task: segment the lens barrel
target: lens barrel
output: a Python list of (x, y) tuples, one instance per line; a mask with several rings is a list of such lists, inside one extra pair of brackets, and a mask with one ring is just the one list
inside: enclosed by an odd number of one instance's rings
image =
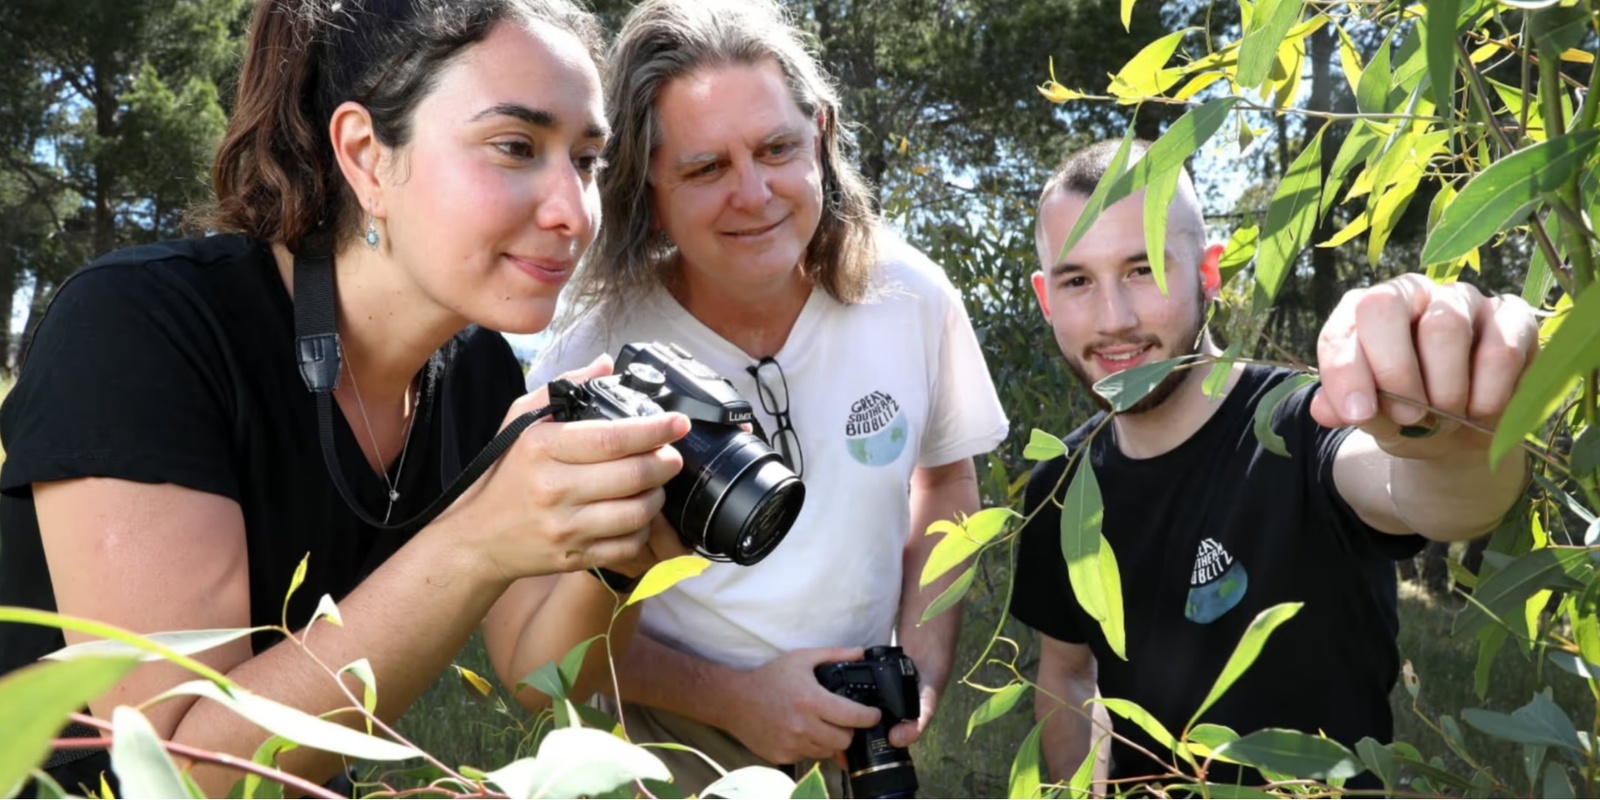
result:
[(803, 483), (763, 441), (738, 427), (693, 421), (689, 434), (675, 444), (683, 458), (683, 469), (665, 485), (666, 500), (663, 511), (688, 545), (714, 558), (722, 558), (746, 567), (760, 561), (778, 545), (798, 517), (806, 495)]
[(888, 734), (892, 724), (882, 722), (870, 728), (857, 730), (846, 753), (847, 773), (853, 798), (897, 798), (914, 797), (919, 786), (912, 758), (907, 749), (894, 747), (889, 743)]

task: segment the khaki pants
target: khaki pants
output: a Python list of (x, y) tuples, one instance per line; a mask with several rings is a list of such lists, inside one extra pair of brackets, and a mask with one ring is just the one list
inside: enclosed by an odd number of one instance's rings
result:
[[(790, 774), (797, 780), (807, 775), (814, 765), (819, 765), (829, 798), (849, 797), (842, 769), (832, 760), (818, 761), (808, 760), (792, 767), (773, 765), (753, 753), (730, 733), (698, 721), (657, 708), (625, 702), (619, 716), (614, 698), (598, 695), (591, 700), (592, 705), (622, 719), (629, 739), (636, 744), (675, 743), (694, 748), (728, 772), (747, 766), (773, 767)], [(676, 750), (652, 747), (647, 749), (663, 761), (673, 776), (675, 786), (686, 795), (698, 796), (722, 774), (697, 754)]]

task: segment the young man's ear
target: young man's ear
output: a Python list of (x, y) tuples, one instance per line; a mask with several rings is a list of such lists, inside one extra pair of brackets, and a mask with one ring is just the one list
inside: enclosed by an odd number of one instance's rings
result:
[(1220, 292), (1221, 282), (1219, 263), (1225, 248), (1223, 244), (1215, 244), (1208, 247), (1205, 251), (1200, 267), (1202, 279), (1202, 286), (1207, 302), (1213, 301)]
[(1035, 271), (1031, 277), (1031, 284), (1041, 311), (1046, 320), (1050, 320), (1050, 311), (1048, 297), (1048, 287), (1046, 277), (1042, 271)]

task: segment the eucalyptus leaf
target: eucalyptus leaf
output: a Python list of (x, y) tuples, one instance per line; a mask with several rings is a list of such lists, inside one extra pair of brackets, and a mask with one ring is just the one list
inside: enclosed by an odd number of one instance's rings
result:
[[(272, 630), (272, 625), (252, 628), (234, 628), (143, 634), (143, 639), (187, 656), (198, 654), (261, 631)], [(85, 657), (129, 657), (144, 662), (165, 660), (164, 656), (128, 642), (109, 639), (98, 639), (65, 647), (48, 654), (43, 658), (62, 661)]]
[(1356, 757), (1338, 742), (1293, 730), (1268, 728), (1247, 735), (1220, 748), (1219, 752), (1245, 765), (1276, 771), (1299, 778), (1322, 780), (1347, 779), (1360, 773), (1362, 769)]
[(1453, 109), (1457, 21), (1460, 16), (1462, 0), (1428, 0), (1421, 29), (1424, 33), (1427, 64), (1431, 84), (1433, 88), (1436, 108), (1443, 114), (1448, 115)]
[[(605, 732), (583, 727), (563, 727), (548, 732), (534, 757), (521, 759), (488, 774), (487, 778), (512, 798), (576, 797), (601, 795), (641, 779), (671, 781), (671, 774), (659, 758), (645, 749)], [(792, 786), (781, 792), (786, 796)]]
[(1197, 358), (1193, 354), (1144, 364), (1112, 373), (1094, 383), (1093, 390), (1111, 404), (1112, 410), (1117, 413), (1125, 412), (1142, 400), (1178, 367)]
[(1385, 789), (1388, 790), (1395, 786), (1399, 778), (1399, 771), (1393, 751), (1387, 746), (1378, 742), (1370, 736), (1361, 738), (1356, 744), (1356, 751), (1366, 769), (1382, 781)]
[(1324, 125), (1294, 160), (1275, 192), (1269, 206), (1256, 261), (1256, 279), (1269, 299), (1274, 299), (1300, 251), (1310, 239), (1319, 217), (1321, 184), (1321, 148)]
[(1283, 438), (1277, 433), (1272, 424), (1277, 408), (1294, 392), (1317, 379), (1313, 376), (1302, 373), (1287, 378), (1266, 393), (1256, 407), (1254, 418), (1254, 432), (1259, 442), (1270, 452), (1287, 457), (1289, 454)]
[(189, 681), (160, 694), (161, 699), (177, 696), (198, 696), (218, 703), (268, 731), (309, 748), (375, 761), (396, 761), (421, 756), (415, 748), (373, 736), (328, 721), (237, 687), (227, 693), (212, 683), (204, 681)]
[(1040, 796), (1043, 779), (1041, 743), (1041, 734), (1047, 718), (1036, 723), (1024, 739), (1015, 755), (1010, 772), (1008, 798), (1035, 798)]
[(1194, 726), (1206, 711), (1220, 699), (1255, 662), (1274, 631), (1297, 614), (1305, 604), (1299, 602), (1277, 604), (1262, 611), (1254, 618), (1236, 646), (1208, 694), (1190, 719), (1189, 726)]
[(976, 728), (1000, 718), (1010, 711), (1022, 696), (1027, 687), (1020, 683), (1012, 683), (989, 695), (987, 699), (975, 709), (969, 718), (966, 730), (966, 738), (969, 739)]
[(1490, 616), (1503, 620), (1522, 615), (1527, 599), (1540, 590), (1551, 588), (1574, 590), (1583, 588), (1584, 584), (1575, 575), (1581, 575), (1585, 564), (1592, 563), (1596, 553), (1586, 548), (1546, 547), (1524, 554), (1486, 579), (1471, 596), (1473, 603), (1456, 617), (1453, 633), (1458, 636), (1472, 634), (1491, 621)]
[(789, 797), (798, 787), (795, 781), (783, 772), (768, 766), (747, 766), (730, 771), (707, 786), (700, 794), (705, 797), (740, 798), (758, 798)]
[(28, 665), (0, 677), (0, 797), (14, 797), (34, 768), (43, 763), (51, 752), (51, 742), (72, 714), (109, 690), (140, 662), (133, 658), (93, 657), (61, 662), (45, 662)]
[(1258, 0), (1243, 35), (1235, 78), (1242, 87), (1256, 87), (1266, 80), (1274, 62), (1279, 46), (1298, 20), (1303, 6), (1302, 0)]
[(1138, 704), (1128, 699), (1096, 697), (1089, 699), (1089, 703), (1102, 705), (1110, 711), (1136, 725), (1160, 745), (1175, 752), (1179, 750), (1178, 743), (1176, 739), (1159, 720)]
[(1029, 441), (1024, 450), (1023, 457), (1028, 460), (1039, 461), (1047, 461), (1067, 454), (1067, 448), (1060, 438), (1036, 428), (1031, 430)]
[(119, 797), (131, 800), (189, 797), (190, 793), (177, 767), (165, 750), (154, 728), (145, 716), (136, 709), (126, 706), (118, 706), (112, 713), (112, 735), (111, 766), (119, 781)]
[(961, 601), (972, 585), (975, 575), (975, 566), (968, 568), (948, 587), (935, 598), (924, 611), (919, 621), (919, 626), (949, 609)]
[(946, 574), (964, 563), (981, 548), (981, 544), (973, 539), (965, 529), (947, 520), (941, 520), (929, 526), (929, 534), (942, 531), (943, 535), (928, 555), (919, 578), (919, 587), (926, 587)]
[(796, 784), (794, 789), (789, 796), (793, 800), (825, 800), (827, 796), (826, 785), (820, 771), (821, 767), (820, 762), (813, 765), (809, 771)]
[(1550, 699), (1548, 690), (1535, 695), (1528, 704), (1508, 714), (1476, 708), (1463, 710), (1462, 717), (1472, 726), (1493, 736), (1520, 743), (1555, 746), (1582, 753), (1584, 749), (1572, 720)]
[(711, 563), (701, 556), (686, 555), (676, 557), (659, 562), (648, 570), (625, 601), (624, 606), (630, 606), (668, 590), (681, 581), (701, 574)]
[(1566, 184), (1584, 162), (1593, 156), (1600, 141), (1600, 130), (1590, 129), (1555, 137), (1522, 149), (1494, 163), (1468, 181), (1456, 199), (1444, 212), (1437, 227), (1430, 233), (1423, 248), (1422, 263), (1428, 265), (1456, 260), (1488, 241), (1495, 233), (1521, 220), (1536, 202)]

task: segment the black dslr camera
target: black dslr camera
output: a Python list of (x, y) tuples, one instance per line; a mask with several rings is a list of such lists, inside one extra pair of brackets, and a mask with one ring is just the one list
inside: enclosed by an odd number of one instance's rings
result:
[(611, 374), (577, 384), (561, 378), (548, 386), (554, 420), (635, 418), (677, 410), (691, 419), (691, 431), (674, 445), (683, 458), (683, 469), (666, 484), (663, 512), (688, 546), (707, 558), (747, 565), (760, 561), (781, 541), (800, 513), (805, 493), (803, 483), (766, 443), (740, 426), (754, 421), (753, 409), (728, 380), (697, 361), (678, 344), (634, 343), (623, 346)]
[(821, 664), (814, 669), (816, 677), (826, 689), (853, 701), (881, 709), (882, 715), (877, 725), (856, 731), (846, 754), (852, 796), (862, 798), (889, 798), (912, 797), (919, 786), (909, 750), (894, 747), (889, 743), (888, 732), (901, 721), (918, 719), (921, 714), (917, 668), (898, 646), (876, 646), (867, 649), (861, 661)]

